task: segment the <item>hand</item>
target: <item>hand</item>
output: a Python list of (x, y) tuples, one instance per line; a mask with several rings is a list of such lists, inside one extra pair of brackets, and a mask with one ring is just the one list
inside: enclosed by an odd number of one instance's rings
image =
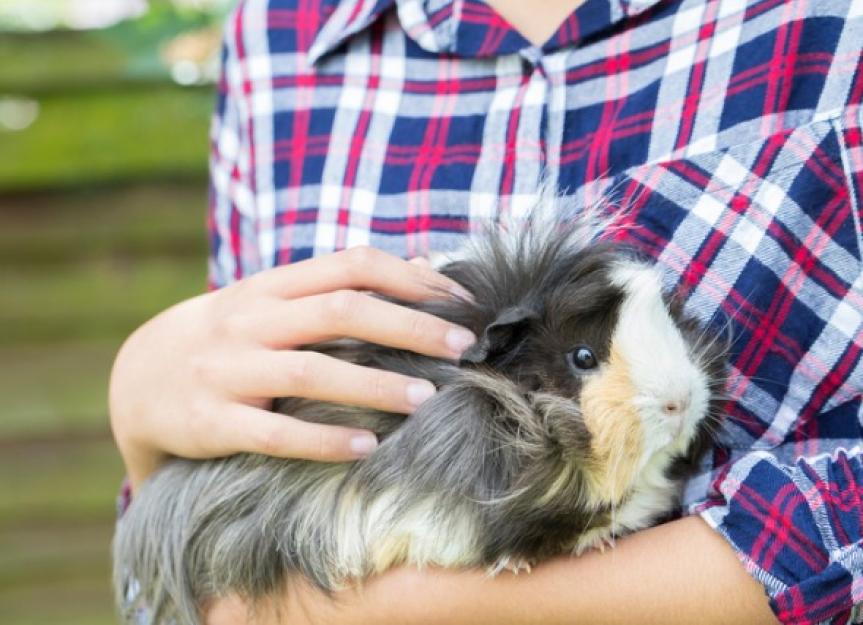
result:
[(134, 489), (169, 457), (210, 458), (243, 452), (341, 462), (370, 454), (378, 443), (372, 433), (348, 428), (313, 424), (269, 411), (274, 397), (303, 397), (365, 406), (407, 414), (436, 391), (430, 382), (355, 365), (311, 351), (295, 350), (300, 346), (341, 337), (351, 337), (438, 357), (455, 359), (476, 340), (471, 332), (431, 315), (402, 307), (361, 292), (366, 289), (412, 302), (466, 294), (460, 286), (421, 263), (410, 263), (371, 248), (353, 249), (268, 270), (219, 290), (189, 299), (157, 315), (131, 335), (118, 354), (112, 371), (109, 398), (112, 428)]

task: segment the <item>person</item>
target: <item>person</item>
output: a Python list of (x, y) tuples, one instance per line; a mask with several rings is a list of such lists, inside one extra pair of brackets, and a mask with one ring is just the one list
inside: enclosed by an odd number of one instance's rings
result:
[(585, 204), (609, 196), (627, 209), (626, 240), (660, 263), (672, 286), (687, 292), (686, 308), (705, 321), (726, 318), (733, 330), (727, 412), (722, 437), (684, 493), (683, 518), (619, 539), (614, 550), (542, 563), (529, 575), (488, 577), (478, 571), (396, 569), (331, 599), (300, 582), (286, 586), (272, 613), (249, 613), (239, 597), (219, 598), (206, 608), (207, 623), (278, 622), (303, 623), (856, 623), (863, 598), (863, 465), (861, 461), (863, 311), (860, 229), (863, 181), (863, 11), (859, 2), (787, 0), (488, 0), (244, 0), (227, 21), (220, 95), (213, 128), (210, 282), (213, 290), (169, 309), (135, 331), (118, 354), (111, 379), (111, 422), (134, 489), (171, 454), (199, 458), (249, 451), (322, 460), (347, 460), (371, 453), (377, 441), (367, 433), (302, 423), (267, 411), (273, 396), (298, 395), (408, 412), (435, 391), (427, 383), (335, 362), (296, 346), (337, 336), (350, 336), (443, 357), (455, 357), (475, 339), (462, 328), (377, 300), (367, 290), (414, 300), (430, 296), (429, 285), (457, 288), (423, 263), (402, 260), (456, 248), (470, 227), (499, 213), (524, 214), (542, 180)]

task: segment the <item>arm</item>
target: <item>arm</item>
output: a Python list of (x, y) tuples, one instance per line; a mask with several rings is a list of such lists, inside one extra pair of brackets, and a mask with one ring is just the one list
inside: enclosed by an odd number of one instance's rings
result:
[(331, 461), (353, 459), (370, 454), (378, 443), (373, 434), (356, 429), (315, 424), (270, 412), (271, 397), (294, 396), (359, 405), (407, 414), (436, 391), (430, 382), (348, 363), (298, 347), (347, 336), (446, 358), (457, 358), (474, 339), (470, 331), (428, 315), (358, 292), (368, 289), (411, 301), (442, 296), (457, 286), (430, 269), (365, 247), (264, 271), (222, 289), (180, 303), (147, 322), (126, 341), (113, 366), (109, 396), (111, 422), (133, 489), (171, 455), (192, 458), (218, 457), (243, 452)]
[[(454, 359), (475, 339), (468, 330), (362, 293), (365, 289), (411, 302), (465, 292), (458, 285), (424, 265), (410, 263), (370, 248), (357, 248), (280, 267), (263, 268), (253, 216), (256, 210), (245, 97), (231, 83), (232, 71), (223, 71), (212, 129), (211, 188), (208, 221), (210, 233), (209, 284), (215, 290), (180, 303), (151, 319), (128, 338), (113, 364), (109, 395), (111, 423), (133, 489), (170, 457), (210, 458), (244, 452), (332, 461), (355, 459), (369, 454), (378, 442), (370, 432), (307, 423), (270, 412), (272, 397), (297, 396), (355, 404), (406, 414), (435, 391), (431, 382), (352, 365), (297, 348), (310, 343), (347, 336)], [(227, 27), (225, 64), (233, 67), (231, 26)]]
[[(654, 625), (730, 623), (752, 625), (781, 622), (790, 625), (860, 622), (857, 608), (863, 601), (863, 590), (857, 582), (863, 567), (863, 455), (860, 448), (796, 460), (793, 465), (782, 464), (770, 453), (752, 452), (730, 465), (717, 481), (717, 497), (705, 503), (700, 514), (621, 538), (613, 550), (543, 563), (530, 575), (487, 577), (481, 572), (419, 571), (407, 568), (393, 571), (367, 583), (364, 589), (342, 592), (334, 603), (301, 583), (292, 583), (277, 600), (283, 619), (271, 618), (261, 624), (354, 625), (362, 623), (432, 624), (547, 624), (564, 623)], [(225, 610), (243, 610), (237, 600), (216, 602), (207, 624), (242, 623), (244, 618), (220, 621)]]
[[(279, 615), (259, 611), (259, 620), (249, 619), (256, 625), (349, 625), (370, 624), (523, 625), (537, 624), (644, 625), (776, 624), (762, 587), (748, 575), (727, 543), (699, 517), (689, 517), (619, 539), (615, 549), (589, 553), (577, 558), (561, 557), (536, 567), (531, 574), (514, 575), (507, 573), (491, 578), (478, 571), (459, 572), (438, 570), (419, 571), (407, 568), (392, 571), (368, 583), (362, 590), (343, 591), (334, 602), (304, 584), (292, 583), (278, 600)], [(208, 616), (208, 625), (244, 622), (244, 609), (236, 599), (218, 602)]]

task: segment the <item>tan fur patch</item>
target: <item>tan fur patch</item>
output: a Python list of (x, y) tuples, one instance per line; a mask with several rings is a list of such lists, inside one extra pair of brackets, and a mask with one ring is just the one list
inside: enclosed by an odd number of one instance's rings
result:
[(373, 569), (375, 573), (380, 573), (407, 561), (410, 550), (411, 542), (411, 536), (404, 534), (397, 534), (388, 536), (372, 549)]
[(372, 524), (383, 532), (372, 538), (369, 553), (371, 567), (376, 574), (399, 564), (409, 563), (416, 566), (436, 565), (449, 568), (475, 565), (477, 552), (475, 548), (476, 527), (474, 518), (463, 510), (454, 511), (447, 517), (437, 516), (434, 511), (441, 506), (433, 499), (428, 499), (403, 512), (396, 517), (379, 517)]
[(581, 406), (585, 424), (592, 436), (591, 445), (591, 457), (585, 467), (592, 498), (596, 503), (618, 504), (626, 494), (635, 477), (635, 473), (642, 450), (642, 429), (641, 420), (633, 401), (636, 393), (627, 364), (613, 344), (608, 364), (596, 375), (588, 380), (582, 389)]

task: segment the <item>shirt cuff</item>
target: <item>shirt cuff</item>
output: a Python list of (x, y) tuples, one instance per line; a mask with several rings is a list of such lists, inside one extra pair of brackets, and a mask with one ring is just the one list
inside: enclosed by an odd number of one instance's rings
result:
[(771, 453), (753, 451), (725, 469), (714, 483), (714, 498), (692, 508), (731, 544), (749, 573), (763, 585), (770, 599), (770, 605), (780, 622), (791, 625), (860, 623), (863, 618), (863, 541), (863, 450), (857, 447), (808, 458), (801, 458), (792, 465), (781, 464)]
[(132, 500), (132, 491), (130, 482), (128, 477), (124, 477), (118, 494), (116, 500), (116, 511), (118, 520), (123, 517), (126, 511), (127, 511)]

